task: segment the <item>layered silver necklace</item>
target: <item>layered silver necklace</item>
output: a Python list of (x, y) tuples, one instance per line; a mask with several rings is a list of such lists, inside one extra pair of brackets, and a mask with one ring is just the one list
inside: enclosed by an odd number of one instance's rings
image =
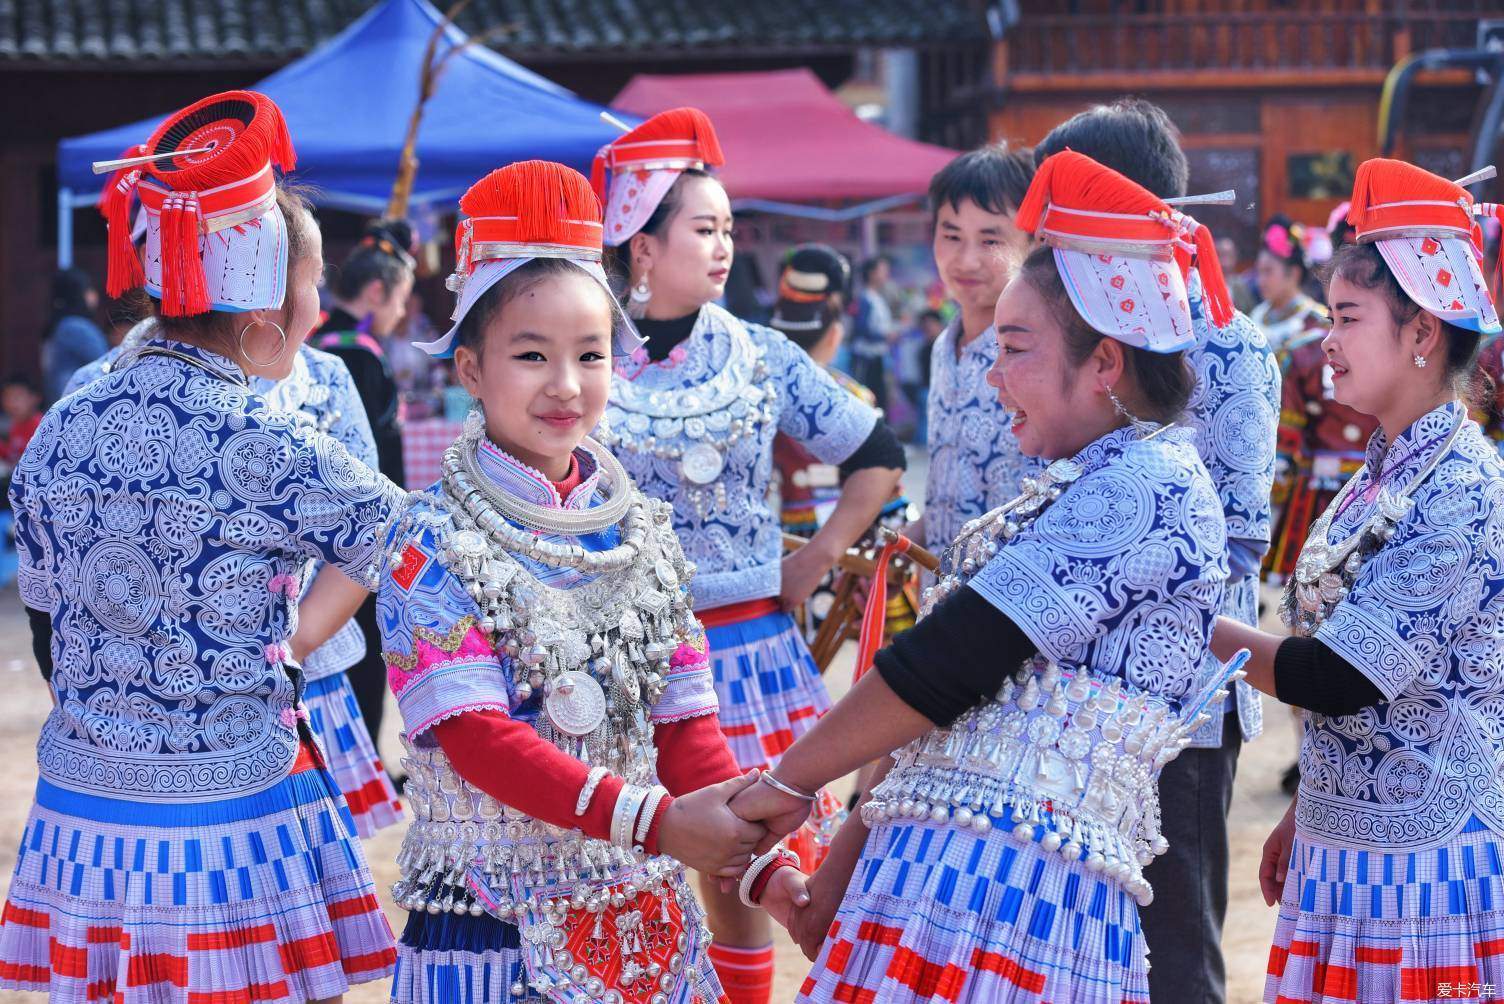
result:
[[(720, 479), (731, 447), (775, 419), (776, 391), (767, 385), (767, 368), (763, 352), (738, 321), (729, 325), (730, 348), (727, 361), (711, 378), (695, 386), (678, 389), (647, 389), (619, 375), (613, 380), (612, 403), (626, 414), (619, 428), (602, 426), (599, 432), (602, 442), (611, 449), (622, 448), (661, 459), (677, 466), (688, 503), (703, 517), (710, 511), (723, 511), (728, 499)], [(698, 336), (706, 316), (703, 312), (690, 339)]]
[(1360, 470), (1349, 479), (1310, 530), (1280, 604), (1281, 620), (1297, 634), (1312, 636), (1349, 591), (1369, 557), (1383, 547), (1393, 535), (1396, 525), (1408, 514), (1414, 503), (1412, 495), (1451, 450), (1466, 421), (1460, 419), (1430, 459), (1397, 492), (1382, 484), (1377, 490), (1372, 511), (1354, 531), (1337, 542), (1329, 542), (1330, 525), (1346, 506), (1364, 472)]

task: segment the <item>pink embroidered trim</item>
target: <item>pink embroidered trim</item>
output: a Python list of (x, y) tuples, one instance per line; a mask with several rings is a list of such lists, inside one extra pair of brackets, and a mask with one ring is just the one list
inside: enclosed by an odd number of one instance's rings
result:
[(682, 641), (670, 659), (670, 665), (675, 668), (708, 664), (708, 655), (702, 643), (698, 644)]
[(420, 632), (415, 635), (413, 655), (403, 660), (409, 665), (399, 665), (391, 653), (387, 654), (389, 685), (398, 697), (416, 680), (436, 668), (468, 661), (496, 662), (495, 648), (486, 634), (473, 624), (473, 619), (466, 618), (471, 622), (461, 636), (451, 642), (453, 630), (449, 638), (433, 632)]
[(264, 656), (267, 662), (272, 665), (278, 665), (290, 661), (292, 657), (290, 646), (285, 642), (273, 642), (267, 644), (264, 649)]

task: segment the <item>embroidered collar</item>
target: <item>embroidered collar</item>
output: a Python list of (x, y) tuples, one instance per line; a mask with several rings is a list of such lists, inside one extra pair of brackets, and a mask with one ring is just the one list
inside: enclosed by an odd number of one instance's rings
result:
[(480, 470), (494, 485), (526, 502), (556, 508), (579, 510), (589, 508), (595, 499), (600, 473), (594, 459), (586, 450), (577, 448), (573, 453), (581, 475), (580, 483), (562, 500), (553, 483), (543, 473), (519, 460), (487, 439), (482, 439), (477, 448), (477, 460)]
[[(1112, 430), (1086, 446), (1072, 458), (1083, 476), (1103, 467), (1117, 459), (1133, 444), (1147, 438), (1140, 430), (1129, 425)], [(1193, 433), (1185, 427), (1172, 426), (1150, 434), (1156, 438), (1172, 441), (1182, 440)]]
[(1445, 439), (1458, 422), (1466, 418), (1465, 406), (1454, 400), (1441, 405), (1420, 417), (1397, 436), (1391, 444), (1383, 428), (1378, 428), (1370, 438), (1365, 453), (1365, 479), (1380, 482), (1391, 481), (1426, 461), (1434, 448)]

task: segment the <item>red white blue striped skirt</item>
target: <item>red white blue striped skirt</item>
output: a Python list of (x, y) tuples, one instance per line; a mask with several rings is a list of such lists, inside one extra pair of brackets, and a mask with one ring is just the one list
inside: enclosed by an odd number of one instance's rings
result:
[(1265, 1002), (1382, 1002), (1504, 998), (1504, 838), (1474, 819), (1460, 834), (1441, 847), (1425, 851), (1385, 853), (1331, 845), (1298, 833), (1293, 847), (1268, 967)]
[(398, 795), (380, 758), (345, 672), (337, 672), (325, 677), (307, 682), (302, 701), (309, 713), (309, 726), (323, 751), (330, 771), (344, 796), (358, 834), (365, 838), (402, 819), (402, 810)]
[(49, 993), (53, 1002), (113, 1001), (117, 1004), (189, 1004), (203, 1001), (290, 1004), (340, 995), (356, 984), (388, 977), (395, 961), (394, 942), (348, 813), (329, 774), (319, 767), (295, 772), (265, 792), (205, 803), (148, 805), (75, 793), (39, 780), (0, 925), (0, 987)]
[(924, 823), (887, 823), (873, 829), (821, 953), (800, 992), (799, 1002), (883, 1004), (941, 1001), (971, 1004), (1148, 1004), (1147, 959), (1135, 900), (1117, 884), (1033, 843), (1014, 838), (1009, 820), (996, 819), (987, 834)]

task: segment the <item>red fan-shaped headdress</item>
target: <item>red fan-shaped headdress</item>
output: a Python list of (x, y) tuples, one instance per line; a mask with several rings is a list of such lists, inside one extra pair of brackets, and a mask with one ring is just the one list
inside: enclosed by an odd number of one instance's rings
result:
[[(285, 294), (287, 263), (286, 226), (276, 206), (274, 165), (285, 171), (295, 167), (295, 155), (282, 113), (271, 99), (254, 91), (232, 91), (208, 97), (170, 116), (143, 146), (127, 151), (129, 162), (113, 175), (100, 201), (109, 226), (109, 268), (107, 290), (114, 296), (142, 285), (160, 298), (164, 316), (189, 316), (213, 309), (239, 311), (279, 306)], [(148, 217), (144, 267), (131, 245), (129, 213), (133, 197), (138, 197)]]
[(1354, 240), (1374, 242), (1399, 283), (1421, 308), (1449, 323), (1487, 334), (1501, 331), (1498, 315), (1481, 266), (1482, 234), (1474, 216), (1498, 214), (1498, 205), (1477, 203), (1464, 187), (1411, 164), (1391, 159), (1370, 159), (1359, 166), (1347, 219), (1355, 230)]
[[(545, 256), (573, 261), (610, 291), (609, 283), (601, 265), (602, 249), (601, 205), (587, 179), (578, 172), (558, 163), (537, 160), (515, 163), (491, 172), (473, 185), (460, 200), (461, 219), (455, 231), (456, 268), (445, 284), (458, 295), (451, 330), (434, 342), (419, 344), (419, 348), (438, 357), (450, 357), (461, 321), (486, 291), (522, 264)], [(615, 349), (627, 353), (640, 343), (633, 328), (617, 316)]]
[(620, 245), (641, 229), (677, 178), (686, 170), (721, 166), (726, 162), (713, 126), (708, 116), (697, 108), (685, 107), (660, 112), (604, 147), (596, 155), (592, 169), (592, 184), (604, 205), (604, 242), (609, 246)]
[(1041, 165), (1015, 217), (1019, 228), (1035, 233), (1052, 246), (1068, 292), (1079, 313), (1095, 330), (1131, 345), (1158, 352), (1180, 351), (1194, 343), (1186, 282), (1193, 264), (1200, 273), (1210, 317), (1219, 328), (1231, 320), (1233, 311), (1209, 229), (1123, 175), (1069, 149), (1048, 157)]

